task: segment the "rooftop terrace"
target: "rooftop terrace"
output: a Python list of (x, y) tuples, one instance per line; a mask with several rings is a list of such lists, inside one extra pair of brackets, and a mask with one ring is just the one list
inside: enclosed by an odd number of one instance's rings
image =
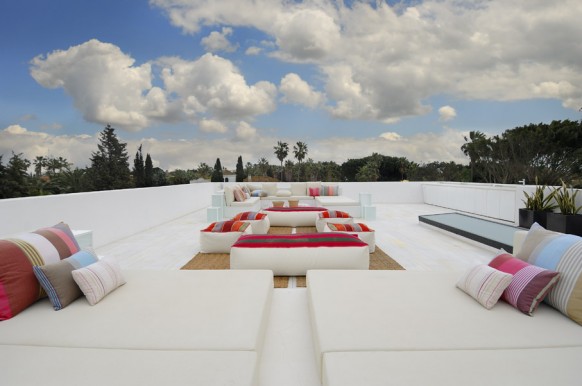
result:
[[(178, 270), (199, 251), (198, 232), (209, 224), (206, 219), (206, 207), (210, 205), (211, 194), (220, 188), (220, 184), (205, 183), (170, 187), (79, 194), (7, 200), (0, 201), (0, 214), (12, 221), (4, 221), (0, 228), (0, 236), (33, 229), (64, 220), (74, 229), (92, 229), (94, 244), (97, 254), (117, 257), (122, 269)], [(517, 220), (517, 209), (523, 195), (522, 191), (533, 187), (467, 184), (417, 183), (341, 183), (342, 193), (356, 199), (359, 192), (372, 193), (372, 202), (376, 207), (376, 220), (365, 222), (376, 231), (376, 244), (407, 270), (440, 271), (462, 271), (476, 264), (489, 262), (493, 255), (492, 248), (419, 223), (417, 216), (461, 211), (513, 226)], [(271, 317), (261, 364), (260, 385), (319, 385), (308, 316), (308, 306), (305, 288), (275, 289)]]

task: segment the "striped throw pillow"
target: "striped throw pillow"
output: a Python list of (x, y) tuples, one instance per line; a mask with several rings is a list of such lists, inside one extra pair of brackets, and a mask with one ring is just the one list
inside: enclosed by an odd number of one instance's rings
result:
[(554, 271), (535, 266), (514, 257), (510, 254), (506, 253), (501, 253), (490, 262), (489, 266), (496, 269), (513, 275), (513, 279), (507, 289), (503, 292), (502, 299), (522, 312), (531, 316), (539, 304), (553, 287), (557, 284), (559, 277), (559, 273)]
[(95, 305), (107, 295), (122, 285), (126, 283), (117, 261), (111, 258), (105, 258), (97, 262), (86, 267), (73, 271), (72, 274), (73, 278), (87, 299), (90, 305)]
[(506, 288), (510, 285), (513, 275), (499, 271), (487, 265), (478, 265), (469, 269), (459, 280), (456, 285), (459, 288), (479, 302), (485, 308), (490, 309), (496, 304)]
[(241, 188), (240, 186), (235, 186), (233, 189), (234, 199), (235, 201), (240, 202), (244, 202), (246, 198), (246, 196), (244, 192)]
[(321, 196), (338, 196), (339, 188), (337, 185), (322, 185), (321, 190)]
[(373, 230), (369, 228), (366, 224), (360, 223), (349, 224), (345, 224), (327, 223), (327, 225), (332, 231), (353, 232), (373, 232)]
[(248, 222), (239, 221), (235, 221), (229, 220), (231, 221), (225, 221), (215, 222), (209, 225), (206, 229), (202, 230), (204, 232), (244, 232), (249, 225)]
[(46, 264), (55, 263), (70, 256), (79, 251), (79, 246), (68, 225), (62, 222), (52, 227), (43, 228), (31, 233), (20, 234), (13, 238), (0, 240), (0, 320), (10, 319), (41, 298), (45, 297), (46, 293), (42, 288), (33, 271), (33, 266), (42, 266)]
[(518, 256), (531, 264), (560, 273), (560, 278), (556, 285), (551, 289), (544, 300), (548, 304), (555, 308), (579, 324), (582, 324), (582, 237), (548, 231), (535, 223), (530, 229)]
[(232, 219), (232, 221), (236, 221), (255, 220), (260, 220), (264, 219), (267, 215), (263, 213), (258, 212), (254, 212), (248, 211), (250, 212), (244, 212), (236, 214)]
[(351, 218), (351, 217), (348, 213), (341, 211), (331, 210), (327, 210), (329, 211), (324, 211), (318, 214), (319, 218)]

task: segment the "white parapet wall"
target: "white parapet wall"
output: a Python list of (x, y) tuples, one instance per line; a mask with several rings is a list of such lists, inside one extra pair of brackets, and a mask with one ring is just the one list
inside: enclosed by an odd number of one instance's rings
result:
[(535, 190), (535, 186), (527, 185), (493, 184), (469, 183), (437, 182), (428, 182), (423, 184), (423, 190), (424, 202), (428, 204), (439, 206), (508, 222), (518, 225), (519, 219), (519, 208), (523, 208), (524, 191), (530, 193)]
[(61, 221), (68, 223), (71, 228), (93, 230), (93, 241), (95, 248), (134, 234), (187, 214), (210, 206), (212, 193), (219, 189), (219, 184), (211, 183), (192, 184), (158, 187), (44, 196), (0, 200), (0, 237), (22, 232), (32, 231), (41, 227), (51, 226)]
[(359, 193), (367, 193), (371, 194), (372, 204), (420, 204), (424, 202), (422, 188), (423, 182), (345, 182), (339, 183), (341, 191), (341, 195), (349, 197), (359, 201)]

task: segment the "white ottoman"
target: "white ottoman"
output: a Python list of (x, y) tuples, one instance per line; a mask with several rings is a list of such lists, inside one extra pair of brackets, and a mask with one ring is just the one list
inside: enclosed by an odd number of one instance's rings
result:
[(252, 234), (252, 230), (251, 226), (248, 222), (234, 221), (223, 221), (210, 224), (206, 229), (200, 231), (200, 252), (207, 253), (229, 253), (232, 246), (239, 238), (242, 234)]
[(305, 276), (308, 270), (317, 269), (350, 269), (367, 270), (369, 266), (369, 249), (367, 244), (353, 235), (345, 234), (314, 233), (310, 234), (276, 235), (244, 235), (232, 246), (230, 254), (230, 269), (237, 269), (271, 269), (275, 275), (292, 276)]
[(361, 240), (368, 244), (369, 248), (369, 252), (372, 253), (375, 251), (375, 231), (366, 225), (362, 223), (347, 224), (337, 223), (332, 223), (330, 222), (325, 224), (323, 232), (333, 232), (353, 234), (357, 235)]
[(325, 224), (329, 222), (333, 223), (342, 224), (349, 224), (353, 223), (353, 218), (349, 213), (337, 210), (328, 210), (323, 212), (318, 213), (318, 217), (317, 217), (315, 226), (316, 226), (318, 232), (324, 232)]
[(234, 216), (231, 220), (234, 221), (242, 221), (249, 222), (251, 226), (252, 230), (252, 234), (267, 234), (270, 228), (270, 223), (268, 215), (266, 213), (254, 212), (243, 212)]

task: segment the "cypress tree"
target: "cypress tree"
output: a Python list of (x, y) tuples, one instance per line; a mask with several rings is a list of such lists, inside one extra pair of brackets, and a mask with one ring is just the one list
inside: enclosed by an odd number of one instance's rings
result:
[(244, 173), (244, 169), (243, 165), (242, 156), (239, 156), (237, 161), (236, 170), (236, 182), (243, 182), (245, 177)]
[(152, 160), (150, 154), (148, 153), (145, 160), (144, 181), (146, 187), (149, 187), (154, 186), (154, 170)]
[(145, 186), (145, 174), (144, 161), (142, 151), (142, 145), (140, 145), (134, 159), (134, 167), (133, 171), (134, 181), (135, 187), (141, 187)]
[(219, 158), (217, 158), (211, 178), (211, 182), (224, 182), (224, 180), (222, 168), (221, 163)]

